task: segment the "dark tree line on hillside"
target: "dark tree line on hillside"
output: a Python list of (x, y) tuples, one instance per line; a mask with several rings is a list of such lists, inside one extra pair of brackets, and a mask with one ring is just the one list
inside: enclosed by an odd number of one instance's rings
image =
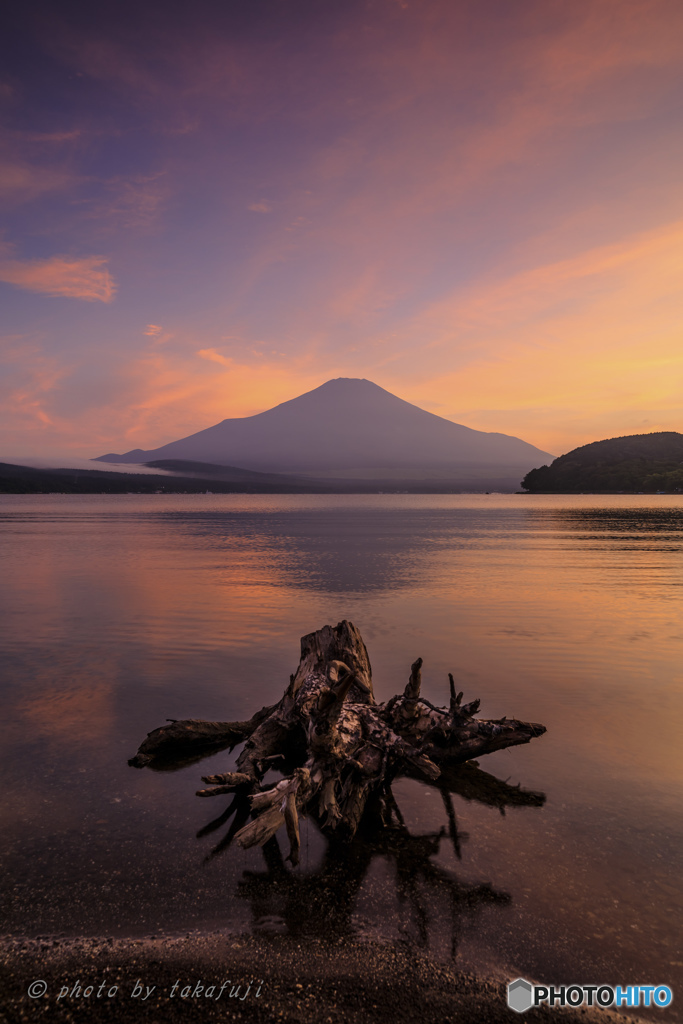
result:
[(325, 492), (324, 486), (313, 483), (308, 487), (296, 484), (249, 483), (194, 476), (178, 476), (77, 469), (56, 469), (46, 470), (0, 462), (0, 493), (34, 494), (41, 493), (88, 494), (108, 494), (203, 493), (208, 490), (212, 493), (302, 493)]
[(551, 465), (531, 470), (522, 481), (522, 487), (532, 493), (580, 493), (591, 492), (604, 493), (654, 492), (683, 493), (683, 434), (675, 432), (659, 432), (650, 434), (634, 435), (594, 442), (576, 449), (554, 460)]

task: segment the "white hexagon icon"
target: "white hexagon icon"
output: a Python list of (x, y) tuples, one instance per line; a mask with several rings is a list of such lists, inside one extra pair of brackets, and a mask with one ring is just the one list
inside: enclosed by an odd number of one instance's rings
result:
[(508, 984), (508, 1006), (516, 1012), (521, 1013), (525, 1012), (533, 1006), (533, 989), (531, 984), (521, 977)]

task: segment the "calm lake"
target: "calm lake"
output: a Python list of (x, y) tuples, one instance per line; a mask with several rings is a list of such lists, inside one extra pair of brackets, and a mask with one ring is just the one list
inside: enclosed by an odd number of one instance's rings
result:
[[(323, 925), (363, 936), (402, 939), (466, 967), (554, 983), (669, 984), (676, 992), (669, 1010), (640, 1011), (659, 1020), (676, 1019), (683, 963), (683, 496), (531, 496), (494, 495), (389, 495), (5, 496), (0, 499), (3, 828), (3, 931), (10, 934), (129, 935), (248, 929), (318, 933)], [(423, 695), (436, 704), (447, 703), (449, 670), (468, 701), (480, 697), (483, 718), (513, 717), (547, 725), (547, 734), (527, 745), (483, 757), (480, 768), (546, 799), (505, 810), (454, 796), (458, 843), (452, 843), (440, 791), (405, 779), (393, 789), (414, 842), (356, 852), (340, 870), (314, 826), (303, 825), (301, 867), (278, 883), (260, 850), (217, 849), (230, 823), (204, 830), (227, 807), (230, 797), (200, 801), (194, 794), (204, 773), (230, 770), (239, 751), (217, 755), (176, 772), (139, 771), (126, 765), (146, 733), (170, 718), (242, 719), (279, 698), (299, 660), (299, 636), (346, 617), (359, 627), (369, 650), (378, 701), (404, 687), (412, 661), (423, 656)]]

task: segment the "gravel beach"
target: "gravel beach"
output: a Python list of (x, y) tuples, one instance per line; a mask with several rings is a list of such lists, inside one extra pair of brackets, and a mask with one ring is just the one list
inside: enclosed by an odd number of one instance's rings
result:
[(266, 1024), (285, 1021), (294, 1024), (413, 1024), (495, 1024), (513, 1021), (561, 1020), (565, 1024), (596, 1019), (606, 1023), (636, 1019), (605, 1011), (538, 1009), (520, 1016), (507, 1008), (505, 981), (479, 978), (427, 957), (406, 946), (353, 941), (300, 943), (286, 936), (261, 937), (194, 933), (182, 937), (137, 939), (69, 939), (49, 937), (28, 940), (14, 939), (3, 943), (0, 1009), (7, 1024), (117, 1021), (123, 1024), (167, 1024), (231, 1020)]

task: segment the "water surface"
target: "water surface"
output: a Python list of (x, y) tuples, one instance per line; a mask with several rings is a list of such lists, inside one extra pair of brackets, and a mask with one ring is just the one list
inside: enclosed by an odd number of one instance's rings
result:
[[(365, 495), (46, 496), (0, 498), (3, 813), (4, 931), (17, 934), (145, 934), (201, 928), (288, 930), (304, 935), (322, 926), (410, 942), (478, 970), (492, 968), (552, 982), (677, 984), (683, 963), (681, 878), (683, 865), (683, 593), (682, 588), (683, 498), (667, 496)], [(548, 733), (529, 745), (487, 756), (481, 768), (546, 797), (544, 805), (499, 810), (455, 796), (458, 844), (439, 834), (449, 823), (438, 791), (409, 780), (398, 781), (394, 792), (414, 840), (400, 848), (359, 849), (341, 865), (313, 827), (304, 829), (302, 868), (286, 877), (258, 851), (228, 850), (213, 856), (227, 825), (196, 838), (229, 800), (202, 801), (193, 796), (204, 773), (232, 768), (237, 750), (173, 773), (138, 772), (125, 764), (147, 732), (170, 718), (243, 718), (279, 697), (298, 661), (299, 636), (347, 617), (359, 627), (368, 647), (379, 701), (402, 689), (414, 658), (424, 657), (423, 694), (434, 703), (446, 703), (450, 670), (468, 699), (481, 698), (483, 717), (518, 717), (547, 725)], [(656, 1018), (676, 1018), (676, 1004)]]

